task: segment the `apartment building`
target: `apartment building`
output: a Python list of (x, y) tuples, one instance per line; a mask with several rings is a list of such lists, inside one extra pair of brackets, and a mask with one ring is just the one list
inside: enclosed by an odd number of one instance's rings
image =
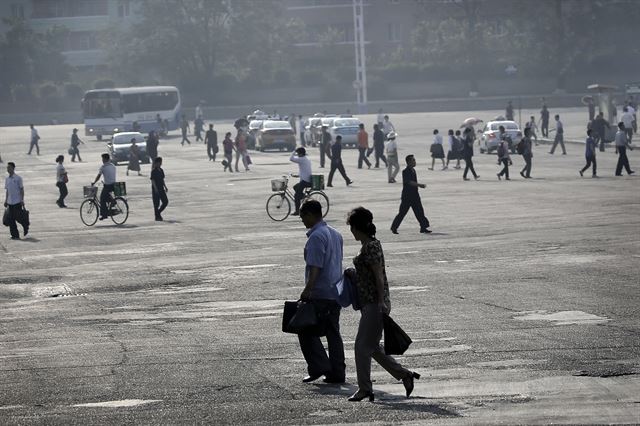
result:
[[(3, 0), (0, 4), (0, 18), (10, 18), (25, 19), (34, 30), (40, 32), (57, 25), (66, 27), (69, 31), (64, 43), (64, 48), (63, 52), (69, 65), (79, 69), (96, 67), (104, 63), (106, 57), (105, 53), (99, 46), (100, 33), (122, 25), (130, 25), (135, 18), (135, 6), (136, 0)], [(0, 31), (6, 31), (6, 25), (2, 24)]]

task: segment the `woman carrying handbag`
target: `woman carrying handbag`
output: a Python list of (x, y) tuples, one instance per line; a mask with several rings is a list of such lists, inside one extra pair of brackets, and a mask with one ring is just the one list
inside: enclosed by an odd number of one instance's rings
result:
[(67, 184), (68, 180), (68, 176), (66, 171), (63, 165), (64, 159), (64, 155), (59, 155), (56, 159), (57, 164), (56, 173), (56, 185), (59, 190), (59, 197), (56, 203), (60, 208), (65, 208), (67, 207), (64, 202), (64, 200), (68, 194)]
[(381, 244), (375, 237), (376, 231), (372, 213), (363, 207), (359, 207), (352, 210), (349, 214), (347, 222), (355, 239), (362, 243), (361, 251), (353, 260), (358, 276), (357, 289), (361, 310), (361, 317), (355, 342), (355, 360), (357, 373), (358, 389), (349, 399), (349, 401), (360, 401), (366, 398), (374, 402), (374, 396), (371, 379), (371, 357), (375, 360), (396, 379), (402, 381), (406, 391), (406, 397), (410, 396), (414, 388), (414, 380), (419, 379), (420, 375), (405, 368), (392, 357), (386, 354), (380, 346), (383, 329), (383, 317), (390, 312), (390, 303), (388, 283), (386, 275), (384, 256)]

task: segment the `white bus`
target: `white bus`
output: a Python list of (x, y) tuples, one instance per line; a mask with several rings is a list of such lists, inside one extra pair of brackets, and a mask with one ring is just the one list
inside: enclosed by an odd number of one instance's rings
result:
[(161, 131), (176, 130), (179, 126), (181, 115), (181, 104), (180, 93), (176, 87), (168, 86), (151, 86), (147, 87), (137, 87), (90, 90), (85, 93), (82, 102), (83, 116), (85, 127), (85, 136), (95, 136), (99, 141), (104, 136), (126, 131), (148, 132), (152, 130)]

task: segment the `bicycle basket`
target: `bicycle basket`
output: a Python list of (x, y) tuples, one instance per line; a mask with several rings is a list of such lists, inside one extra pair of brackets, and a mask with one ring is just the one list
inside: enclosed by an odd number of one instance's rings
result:
[(287, 183), (285, 179), (272, 179), (271, 181), (271, 185), (272, 191), (276, 192), (280, 191), (284, 191)]
[(83, 194), (85, 198), (93, 198), (96, 196), (98, 187), (94, 186), (83, 186)]
[(114, 185), (114, 195), (117, 196), (126, 196), (126, 186), (125, 182), (115, 182)]
[(311, 176), (312, 180), (312, 190), (324, 190), (325, 187), (324, 182), (324, 175), (313, 175)]

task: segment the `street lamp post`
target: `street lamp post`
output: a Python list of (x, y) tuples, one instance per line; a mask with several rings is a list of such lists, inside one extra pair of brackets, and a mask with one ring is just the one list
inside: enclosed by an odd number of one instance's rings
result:
[(364, 13), (363, 0), (353, 0), (354, 30), (355, 63), (356, 69), (356, 78), (353, 83), (353, 86), (356, 91), (358, 113), (362, 113), (366, 112), (367, 104), (367, 93), (366, 70), (365, 48), (364, 29)]

